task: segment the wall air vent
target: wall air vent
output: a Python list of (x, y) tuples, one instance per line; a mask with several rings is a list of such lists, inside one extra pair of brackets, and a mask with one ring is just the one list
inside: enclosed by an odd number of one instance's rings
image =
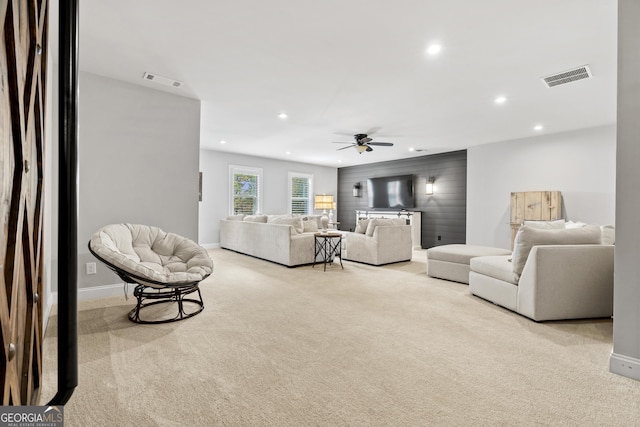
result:
[(591, 78), (592, 74), (588, 66), (586, 65), (573, 69), (569, 70), (542, 78), (543, 81), (548, 88), (564, 84), (583, 79)]
[(155, 74), (146, 72), (143, 74), (143, 78), (148, 81), (152, 81), (158, 83), (178, 88), (184, 84), (182, 82)]

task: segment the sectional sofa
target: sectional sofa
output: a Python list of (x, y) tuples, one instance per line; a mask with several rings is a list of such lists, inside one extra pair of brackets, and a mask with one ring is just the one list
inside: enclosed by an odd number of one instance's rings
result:
[[(315, 235), (321, 227), (319, 216), (263, 215), (234, 215), (220, 221), (220, 246), (224, 248), (291, 267), (314, 263)], [(412, 256), (411, 228), (404, 220), (390, 219), (374, 219), (370, 220), (361, 220), (353, 233), (339, 232), (343, 234), (341, 255), (343, 259), (375, 265), (379, 265), (410, 260)], [(318, 262), (322, 261), (319, 254)]]
[(515, 238), (513, 253), (502, 249), (464, 245), (451, 245), (433, 248), (428, 251), (428, 275), (469, 284), (470, 293), (537, 321), (608, 317), (613, 314), (613, 283), (615, 230), (613, 226), (601, 226), (578, 223), (567, 223), (563, 220), (549, 222), (541, 221), (526, 221), (519, 229)]
[(255, 215), (251, 216), (235, 215), (220, 221), (220, 247), (288, 266), (295, 266), (313, 263), (315, 246), (314, 233), (318, 231), (318, 217), (293, 217), (286, 215)]

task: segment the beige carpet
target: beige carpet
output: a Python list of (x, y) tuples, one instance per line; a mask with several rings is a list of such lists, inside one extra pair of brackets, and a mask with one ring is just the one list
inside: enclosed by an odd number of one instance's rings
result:
[[(378, 268), (345, 261), (343, 270), (334, 264), (324, 273), (321, 268), (301, 267), (292, 269), (220, 249), (210, 250), (215, 266), (214, 275), (202, 284), (206, 310), (189, 320), (165, 325), (138, 325), (129, 321), (126, 316), (134, 301), (123, 297), (80, 303), (79, 320), (80, 384), (65, 409), (66, 426), (385, 426), (500, 425), (509, 426), (572, 425), (625, 426), (640, 425), (640, 383), (607, 372), (612, 340), (611, 319), (557, 322), (539, 324), (470, 295), (466, 285), (429, 278), (426, 274), (426, 252), (416, 250), (413, 261)], [(55, 339), (56, 316), (51, 319), (44, 344), (43, 403), (53, 396), (56, 382)]]

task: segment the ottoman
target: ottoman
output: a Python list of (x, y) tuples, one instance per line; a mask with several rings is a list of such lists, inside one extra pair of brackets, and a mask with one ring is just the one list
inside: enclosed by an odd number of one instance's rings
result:
[(429, 276), (469, 284), (470, 259), (475, 257), (484, 256), (511, 255), (512, 251), (499, 248), (473, 245), (455, 244), (432, 247), (427, 250), (427, 273)]

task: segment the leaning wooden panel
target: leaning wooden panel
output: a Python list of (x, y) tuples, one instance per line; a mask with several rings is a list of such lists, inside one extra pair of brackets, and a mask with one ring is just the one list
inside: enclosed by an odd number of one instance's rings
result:
[(510, 208), (511, 212), (510, 218), (511, 238), (511, 246), (513, 249), (513, 243), (518, 230), (523, 221), (528, 220), (554, 220), (563, 218), (561, 210), (562, 200), (560, 191), (533, 191), (529, 192), (511, 192), (511, 204)]

